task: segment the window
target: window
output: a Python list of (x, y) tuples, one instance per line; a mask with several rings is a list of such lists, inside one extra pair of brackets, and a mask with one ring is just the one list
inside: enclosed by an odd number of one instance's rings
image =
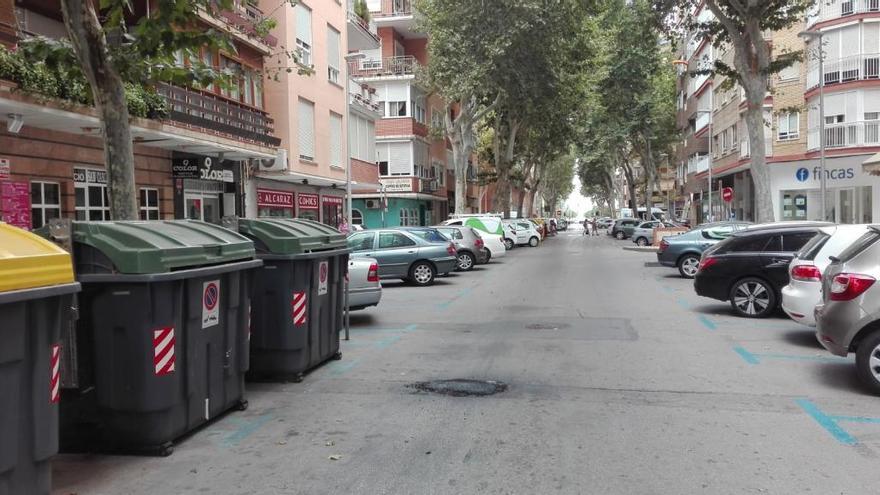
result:
[(443, 118), (444, 117), (442, 112), (436, 108), (431, 108), (431, 124), (432, 128), (439, 130), (443, 130), (444, 126)]
[(388, 249), (412, 246), (417, 243), (402, 233), (394, 232), (379, 232), (379, 240), (378, 249)]
[(767, 244), (769, 237), (768, 235), (747, 235), (745, 236), (735, 237), (728, 241), (721, 247), (718, 250), (719, 253), (739, 252), (762, 252)]
[(140, 220), (160, 220), (160, 214), (158, 198), (158, 189), (152, 188), (140, 188), (139, 193), (139, 200)]
[(784, 141), (799, 139), (799, 112), (790, 112), (788, 113), (780, 114), (778, 118), (778, 141)]
[(407, 101), (389, 101), (388, 104), (388, 117), (403, 117), (407, 116)]
[(812, 231), (806, 232), (799, 232), (782, 234), (782, 252), (797, 252), (814, 237), (816, 236), (816, 232)]
[(330, 166), (337, 167), (343, 167), (342, 138), (342, 130), (343, 120), (342, 116), (331, 112), (330, 115)]
[(340, 32), (328, 24), (327, 37), (328, 80), (334, 83), (338, 83), (340, 77), (341, 57), (340, 53), (341, 37)]
[(299, 101), (299, 158), (308, 161), (315, 161), (315, 140), (314, 117), (314, 103), (301, 99)]
[(779, 73), (779, 82), (790, 81), (797, 81), (800, 77), (800, 62), (795, 62), (790, 66), (781, 70)]
[(75, 202), (76, 220), (102, 221), (101, 220), (110, 220), (109, 209), (109, 203), (107, 195), (107, 189), (105, 184), (80, 184), (78, 182), (75, 186)]
[(253, 70), (245, 70), (243, 76), (243, 82), (242, 80), (243, 89), (244, 103), (249, 105), (253, 105), (254, 100), (253, 95), (253, 84), (255, 77)]
[(301, 3), (297, 3), (295, 7), (296, 15), (296, 49), (301, 63), (307, 66), (312, 65), (312, 31), (311, 26), (312, 22), (311, 15), (311, 10), (306, 7)]
[(353, 209), (352, 212), (352, 222), (350, 222), (354, 225), (363, 225), (363, 213), (357, 209)]
[(412, 234), (429, 242), (439, 243), (440, 242), (446, 242), (453, 238), (454, 234), (446, 234), (450, 237), (447, 237), (441, 232), (435, 229), (426, 229), (424, 230), (417, 230), (411, 231)]
[(253, 89), (254, 93), (254, 106), (258, 108), (263, 108), (263, 83), (261, 74), (257, 73), (255, 76)]
[(240, 63), (224, 57), (220, 59), (224, 68), (233, 75), (230, 79), (227, 87), (221, 87), (221, 94), (231, 99), (236, 100), (240, 100), (240, 85), (241, 83), (240, 78), (242, 70)]
[(50, 219), (60, 218), (61, 214), (60, 199), (60, 188), (59, 183), (34, 181), (30, 185), (32, 229), (37, 229), (48, 223)]
[(842, 115), (837, 115), (825, 116), (825, 120), (827, 125), (830, 125), (838, 123), (843, 123), (844, 121), (844, 115), (840, 114)]
[(348, 247), (354, 251), (365, 251), (372, 250), (375, 234), (372, 232), (360, 232), (362, 233), (357, 233), (350, 236), (347, 241)]

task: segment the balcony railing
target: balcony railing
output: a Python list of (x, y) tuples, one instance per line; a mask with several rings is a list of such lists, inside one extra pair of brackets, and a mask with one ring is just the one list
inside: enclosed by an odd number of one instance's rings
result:
[[(836, 148), (874, 146), (880, 145), (880, 121), (857, 121), (832, 124), (826, 124), (825, 129), (825, 148)], [(819, 130), (817, 126), (809, 130), (808, 137), (808, 150), (816, 150), (819, 148)]]
[(420, 191), (424, 193), (432, 193), (438, 191), (439, 187), (438, 181), (435, 179), (429, 179), (421, 178), (420, 181)]
[[(829, 85), (853, 81), (875, 79), (880, 79), (880, 54), (861, 54), (824, 61), (824, 85)], [(814, 61), (810, 64), (807, 75), (807, 89), (818, 87), (820, 82), (818, 62)]]
[(267, 113), (211, 94), (192, 89), (160, 84), (157, 88), (158, 92), (167, 99), (170, 110), (169, 120), (180, 123), (268, 146), (280, 146), (280, 139), (273, 136), (273, 121)]
[(880, 0), (818, 0), (814, 9), (808, 17), (807, 25), (811, 26), (817, 23), (863, 13), (880, 12)]
[(389, 57), (380, 59), (368, 59), (356, 61), (350, 63), (350, 73), (352, 77), (369, 78), (392, 76), (406, 76), (415, 75), (421, 66), (414, 56), (408, 55), (404, 56)]
[(217, 18), (242, 34), (248, 37), (256, 39), (271, 47), (277, 46), (278, 39), (270, 34), (263, 34), (258, 32), (257, 25), (266, 19), (265, 14), (256, 6), (245, 0), (236, 1), (232, 10), (223, 10), (216, 13)]
[(372, 12), (373, 17), (379, 18), (405, 16), (409, 16), (413, 15), (413, 9), (412, 0), (381, 0), (381, 10), (378, 12)]

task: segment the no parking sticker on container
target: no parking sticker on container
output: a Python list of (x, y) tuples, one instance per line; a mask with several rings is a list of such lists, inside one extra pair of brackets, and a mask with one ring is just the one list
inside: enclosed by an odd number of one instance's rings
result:
[(328, 279), (329, 265), (328, 261), (321, 261), (319, 265), (319, 282), (318, 295), (325, 295), (328, 291)]
[(219, 324), (219, 315), (220, 281), (218, 280), (205, 282), (203, 285), (202, 310), (202, 329), (207, 328)]

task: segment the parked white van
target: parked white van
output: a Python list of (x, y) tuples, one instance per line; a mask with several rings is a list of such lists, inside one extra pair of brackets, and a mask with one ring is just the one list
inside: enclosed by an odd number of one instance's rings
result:
[(465, 217), (453, 218), (443, 222), (442, 225), (449, 225), (468, 226), (477, 230), (484, 241), (485, 246), (490, 254), (490, 258), (499, 258), (506, 255), (506, 246), (504, 240), (504, 229), (500, 218), (496, 217), (487, 217), (467, 216)]

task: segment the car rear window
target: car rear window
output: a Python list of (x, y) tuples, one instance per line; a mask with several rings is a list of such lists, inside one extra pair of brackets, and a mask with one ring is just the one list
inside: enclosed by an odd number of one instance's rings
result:
[(701, 231), (702, 236), (707, 239), (714, 240), (722, 240), (727, 238), (731, 236), (734, 231), (734, 227), (730, 225), (721, 226), (708, 228)]
[(870, 247), (880, 239), (880, 232), (877, 231), (872, 228), (847, 248), (840, 253), (837, 257), (842, 263), (850, 260)]
[(778, 240), (778, 235), (772, 235), (764, 234), (762, 235), (751, 235), (735, 236), (730, 238), (718, 247), (716, 252), (720, 253), (737, 252), (763, 252), (769, 241), (774, 236)]
[(797, 258), (806, 261), (813, 261), (831, 237), (824, 233), (818, 233), (803, 246), (796, 254)]
[(801, 232), (783, 233), (782, 238), (782, 252), (797, 252), (816, 235), (816, 231), (811, 230)]

